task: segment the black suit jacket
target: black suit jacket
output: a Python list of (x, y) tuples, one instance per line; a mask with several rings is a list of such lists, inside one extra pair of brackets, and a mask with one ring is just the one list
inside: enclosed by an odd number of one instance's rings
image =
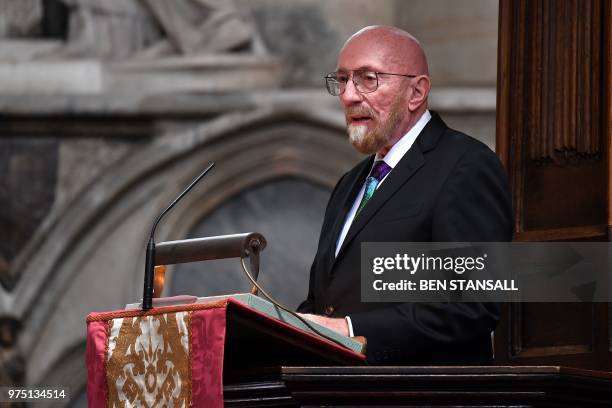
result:
[(355, 335), (367, 337), (367, 360), (372, 364), (489, 364), (492, 360), (491, 333), (499, 319), (499, 304), (476, 303), (362, 303), (360, 299), (360, 260), (361, 242), (499, 242), (512, 240), (512, 216), (510, 195), (506, 175), (496, 155), (484, 144), (464, 134), (448, 128), (434, 111), (432, 117), (412, 146), (377, 190), (350, 228), (337, 257), (334, 256), (336, 243), (348, 213), (373, 164), (374, 156), (367, 158), (343, 176), (334, 188), (327, 206), (316, 255), (311, 268), (308, 297), (298, 308), (299, 312), (320, 314), (335, 317), (351, 316)]

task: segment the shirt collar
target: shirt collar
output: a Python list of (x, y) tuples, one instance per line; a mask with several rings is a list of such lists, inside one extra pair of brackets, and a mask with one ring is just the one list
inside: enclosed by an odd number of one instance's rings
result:
[[(421, 116), (414, 126), (397, 142), (396, 142), (382, 159), (393, 169), (401, 159), (411, 147), (420, 133), (432, 117), (429, 111), (427, 109)], [(380, 160), (381, 158), (377, 153), (375, 160)]]

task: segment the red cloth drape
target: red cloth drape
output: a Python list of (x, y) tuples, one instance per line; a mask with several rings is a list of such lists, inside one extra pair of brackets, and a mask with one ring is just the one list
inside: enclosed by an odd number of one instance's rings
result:
[(228, 300), (214, 303), (163, 307), (146, 312), (139, 310), (129, 310), (100, 313), (92, 313), (88, 316), (86, 357), (88, 406), (95, 408), (119, 406), (168, 406), (223, 407), (223, 357), (226, 329), (226, 309)]

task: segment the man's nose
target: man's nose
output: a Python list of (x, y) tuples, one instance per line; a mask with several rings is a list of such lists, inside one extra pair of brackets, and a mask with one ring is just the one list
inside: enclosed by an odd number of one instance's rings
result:
[(351, 78), (351, 80), (347, 81), (344, 92), (340, 96), (341, 103), (345, 106), (349, 106), (362, 101), (364, 96), (359, 92), (357, 90), (354, 83)]

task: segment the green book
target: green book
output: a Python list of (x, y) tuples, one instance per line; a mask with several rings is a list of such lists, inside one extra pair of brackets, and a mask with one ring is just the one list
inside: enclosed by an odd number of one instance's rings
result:
[[(284, 310), (279, 308), (267, 300), (255, 295), (248, 293), (234, 294), (206, 297), (184, 296), (179, 296), (153, 299), (155, 307), (168, 306), (195, 303), (208, 303), (231, 298), (275, 319), (282, 321), (288, 324), (317, 336), (319, 335), (315, 333), (301, 321), (297, 318)], [(311, 325), (324, 335), (335, 340), (349, 349), (357, 353), (363, 353), (363, 345), (354, 339), (340, 334), (316, 323), (310, 322)], [(136, 309), (141, 307), (140, 303), (127, 304), (125, 309)]]

